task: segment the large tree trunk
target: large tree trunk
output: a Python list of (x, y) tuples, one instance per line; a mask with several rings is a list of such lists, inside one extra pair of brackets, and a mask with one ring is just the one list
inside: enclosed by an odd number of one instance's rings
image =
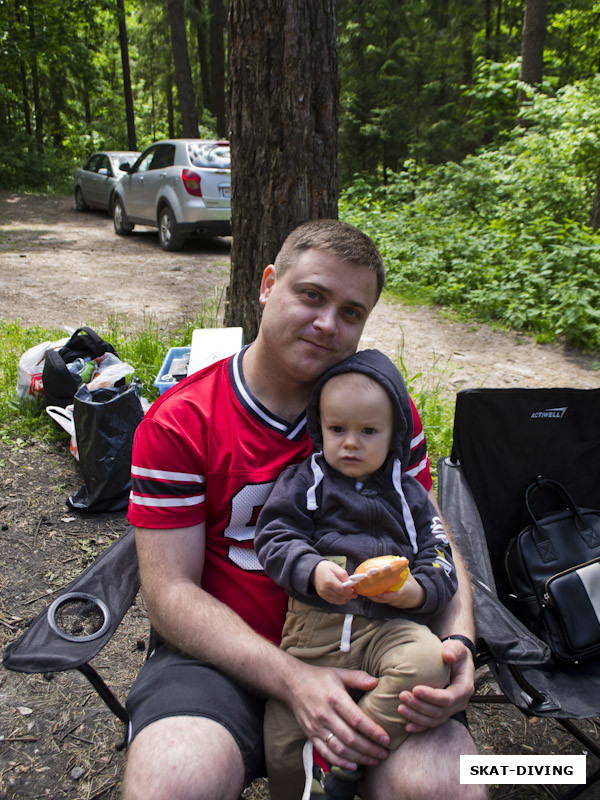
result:
[(167, 113), (168, 125), (168, 135), (170, 139), (175, 138), (174, 102), (173, 93), (173, 80), (172, 75), (169, 71), (166, 78)]
[(51, 59), (48, 66), (49, 76), (49, 94), (50, 102), (48, 118), (50, 131), (54, 146), (57, 150), (61, 145), (63, 138), (62, 121), (61, 117), (64, 106), (64, 83), (61, 79), (60, 69), (60, 65), (57, 60)]
[(41, 104), (37, 54), (37, 46), (35, 24), (35, 9), (34, 0), (28, 0), (28, 21), (31, 52), (30, 58), (31, 62), (32, 86), (34, 103), (36, 147), (39, 153), (43, 153), (43, 116)]
[(226, 24), (226, 12), (223, 0), (209, 0), (210, 14), (211, 94), (212, 105), (211, 110), (216, 118), (217, 132), (220, 137), (226, 137), (228, 132), (225, 96), (225, 52), (224, 39)]
[(496, 0), (496, 24), (495, 31), (494, 54), (494, 61), (501, 61), (501, 41), (502, 19), (502, 0)]
[(25, 122), (25, 128), (28, 135), (32, 135), (31, 117), (30, 113), (28, 92), (26, 66), (22, 55), (24, 48), (24, 41), (22, 41), (23, 21), (23, 16), (21, 12), (21, 0), (15, 0), (15, 11), (17, 28), (19, 32), (19, 50), (20, 54), (19, 61), (19, 68), (20, 76), (23, 114)]
[(233, 234), (231, 278), (226, 324), (243, 326), (247, 342), (255, 339), (260, 319), (258, 294), (263, 268), (272, 263), (286, 235), (301, 223), (310, 219), (337, 217), (338, 184), (337, 179), (338, 83), (335, 0), (231, 0), (229, 23), (229, 93), (232, 165), (232, 222)]
[[(547, 0), (526, 0), (523, 25), (520, 80), (530, 86), (540, 85), (543, 77), (544, 47), (546, 32), (546, 11)], [(522, 89), (519, 94), (519, 106), (526, 100), (526, 94)]]
[(187, 138), (197, 138), (199, 133), (197, 112), (188, 51), (184, 11), (184, 0), (167, 0), (168, 8), (177, 91), (182, 124), (182, 137)]
[(597, 174), (595, 193), (590, 216), (589, 226), (596, 232), (600, 227), (600, 168)]
[(198, 57), (200, 65), (202, 94), (202, 107), (212, 109), (210, 85), (211, 82), (207, 43), (208, 37), (206, 20), (205, 17), (204, 0), (194, 0), (194, 4), (197, 14), (196, 28)]
[(117, 0), (117, 4), (119, 28), (119, 39), (121, 55), (123, 78), (123, 86), (126, 114), (128, 138), (128, 149), (132, 151), (137, 151), (137, 144), (132, 91), (128, 45), (128, 40), (124, 4), (124, 0)]

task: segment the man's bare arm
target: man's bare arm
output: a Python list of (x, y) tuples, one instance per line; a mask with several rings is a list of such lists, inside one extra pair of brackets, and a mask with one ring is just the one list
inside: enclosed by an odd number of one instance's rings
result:
[[(444, 642), (443, 658), (451, 665), (451, 683), (444, 689), (435, 689), (425, 686), (415, 686), (412, 692), (402, 692), (401, 697), (400, 713), (409, 719), (407, 731), (413, 733), (421, 732), (439, 725), (456, 713), (465, 709), (474, 691), (474, 666), (471, 653), (465, 645), (455, 639)], [(431, 621), (431, 627), (442, 639), (453, 634), (460, 634), (474, 641), (475, 629), (472, 608), (472, 594), (470, 576), (459, 551), (452, 539), (451, 533), (445, 523), (445, 529), (453, 549), (453, 556), (458, 582), (458, 590), (444, 611)], [(439, 512), (439, 507), (434, 493), (430, 490), (429, 497)]]
[[(205, 543), (204, 524), (188, 528), (163, 530), (135, 529), (142, 588), (151, 623), (162, 638), (173, 646), (199, 659), (209, 662), (239, 682), (260, 693), (278, 698), (291, 706), (301, 727), (326, 758), (339, 765), (352, 768), (358, 764), (375, 764), (388, 753), (380, 746), (389, 742), (386, 732), (362, 712), (349, 696), (347, 689), (356, 688), (364, 691), (373, 688), (377, 681), (364, 672), (318, 668), (307, 665), (290, 656), (253, 631), (235, 612), (202, 589), (200, 585), (204, 561)], [(324, 743), (330, 732), (334, 732), (336, 753)]]

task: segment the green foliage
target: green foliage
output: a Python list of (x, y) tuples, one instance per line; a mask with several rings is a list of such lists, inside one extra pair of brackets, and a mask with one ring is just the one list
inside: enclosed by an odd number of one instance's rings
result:
[[(464, 0), (370, 0), (338, 0), (338, 42), (340, 83), (339, 173), (341, 185), (349, 187), (356, 174), (386, 182), (402, 172), (408, 159), (424, 165), (459, 160), (509, 133), (515, 125), (523, 14), (523, 0), (505, 0), (501, 3), (475, 3)], [(45, 190), (48, 186), (63, 191), (70, 185), (73, 167), (97, 149), (128, 149), (128, 142), (116, 0), (36, 0), (32, 3), (0, 1), (0, 188)], [(125, 6), (137, 144), (139, 150), (157, 139), (181, 133), (168, 17), (164, 0), (127, 0)], [(572, 0), (548, 5), (544, 85), (556, 90), (597, 73), (600, 0)], [(200, 136), (215, 136), (216, 122), (210, 113), (212, 92), (211, 37), (215, 32), (212, 2), (196, 0), (184, 4), (193, 84), (202, 125)], [(37, 78), (39, 105), (34, 98)]]
[(451, 157), (459, 158), (479, 144), (465, 120), (460, 84), (471, 79), (470, 61), (473, 57), (472, 51), (477, 45), (472, 33), (484, 24), (483, 7), (472, 3), (452, 3), (452, 8), (442, 9), (442, 4), (412, 0), (399, 4), (393, 0), (378, 0), (372, 3), (346, 0), (338, 4), (340, 74), (341, 78), (340, 173), (342, 184), (348, 186), (354, 174), (377, 175), (385, 182), (390, 171), (397, 172), (406, 158), (423, 158), (437, 163)]
[(388, 268), (388, 288), (403, 295), (457, 308), (461, 313), (480, 320), (494, 320), (512, 328), (528, 330), (544, 341), (560, 335), (571, 343), (591, 349), (600, 347), (600, 238), (587, 227), (597, 166), (600, 161), (600, 78), (562, 88), (553, 97), (535, 93), (525, 111), (527, 126), (515, 128), (502, 144), (484, 150), (458, 164), (450, 163), (413, 172), (412, 180), (403, 175), (386, 187), (370, 188), (367, 182), (356, 183), (341, 200), (340, 215), (369, 232), (382, 248)]
[(20, 132), (5, 139), (0, 150), (0, 190), (67, 193), (71, 193), (73, 189), (73, 171), (80, 162), (68, 150), (50, 148), (41, 156), (37, 151), (34, 139)]
[(396, 359), (396, 365), (403, 374), (409, 392), (419, 412), (426, 434), (428, 451), (432, 476), (434, 480), (434, 489), (437, 482), (437, 463), (440, 458), (447, 456), (451, 452), (454, 417), (454, 401), (443, 388), (441, 380), (441, 374), (436, 365), (427, 373), (410, 374), (401, 356)]
[[(436, 2), (429, 0), (407, 0), (401, 4), (386, 0), (362, 3), (357, 0), (340, 0), (338, 5), (341, 90), (340, 159), (341, 185), (347, 188), (357, 174), (386, 182), (390, 172), (399, 173), (407, 157), (431, 164), (449, 160), (460, 161), (465, 155), (506, 135), (516, 124), (524, 2), (520, 0), (506, 0), (502, 3)], [(597, 39), (600, 20), (600, 0), (573, 0), (548, 5), (548, 20), (544, 60), (544, 90), (553, 91), (598, 73)]]
[(476, 66), (473, 83), (463, 87), (463, 96), (470, 101), (470, 117), (472, 125), (476, 128), (480, 141), (489, 142), (495, 136), (513, 127), (516, 119), (517, 110), (518, 83), (520, 68), (520, 58), (509, 62), (500, 62), (479, 56)]
[[(61, 0), (37, 0), (32, 3), (0, 3), (0, 178), (0, 189), (71, 192), (73, 170), (96, 149), (128, 150), (128, 142), (116, 3), (112, 0), (80, 0), (66, 3)], [(158, 139), (181, 134), (176, 95), (173, 86), (171, 43), (165, 4), (156, 0), (142, 4), (137, 0), (126, 2), (126, 14), (138, 150)], [(215, 122), (207, 108), (200, 108), (200, 137), (213, 138), (216, 134)], [(199, 73), (195, 25), (190, 25), (190, 48), (195, 74)], [(34, 72), (37, 76), (39, 98), (39, 117), (34, 106)]]

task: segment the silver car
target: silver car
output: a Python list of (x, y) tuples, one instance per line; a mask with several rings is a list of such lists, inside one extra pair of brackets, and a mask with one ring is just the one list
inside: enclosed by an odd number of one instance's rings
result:
[(74, 190), (77, 210), (82, 212), (92, 208), (98, 208), (108, 211), (112, 209), (112, 195), (115, 185), (124, 173), (122, 169), (123, 164), (131, 163), (138, 158), (140, 152), (128, 151), (107, 151), (94, 153), (82, 167), (76, 169), (74, 176)]
[(164, 250), (180, 250), (186, 238), (193, 236), (226, 236), (231, 234), (230, 181), (230, 151), (228, 142), (215, 140), (185, 139), (173, 139), (156, 142), (146, 149), (116, 185), (112, 205), (114, 228), (118, 235), (130, 234), (136, 224), (158, 227), (159, 242)]

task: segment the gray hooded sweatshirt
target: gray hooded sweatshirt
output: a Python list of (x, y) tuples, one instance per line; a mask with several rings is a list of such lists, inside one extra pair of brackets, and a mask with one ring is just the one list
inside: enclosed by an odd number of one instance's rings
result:
[[(258, 519), (255, 538), (255, 551), (266, 573), (291, 596), (326, 610), (377, 618), (401, 617), (423, 622), (443, 609), (456, 591), (457, 582), (449, 545), (437, 513), (420, 483), (404, 472), (408, 466), (413, 429), (409, 396), (403, 378), (392, 362), (378, 350), (366, 350), (357, 353), (328, 370), (315, 385), (307, 410), (308, 431), (318, 451), (301, 464), (288, 467), (280, 476)], [(332, 376), (346, 372), (361, 372), (380, 383), (391, 397), (394, 414), (394, 431), (390, 455), (382, 467), (361, 484), (330, 467), (321, 453), (322, 437), (319, 416), (319, 400), (322, 387)], [(400, 609), (360, 596), (343, 605), (331, 605), (319, 597), (310, 579), (315, 566), (326, 557), (332, 557), (351, 574), (362, 561), (379, 555), (398, 555), (408, 557), (412, 574), (423, 586), (427, 596), (422, 606), (415, 609)]]

